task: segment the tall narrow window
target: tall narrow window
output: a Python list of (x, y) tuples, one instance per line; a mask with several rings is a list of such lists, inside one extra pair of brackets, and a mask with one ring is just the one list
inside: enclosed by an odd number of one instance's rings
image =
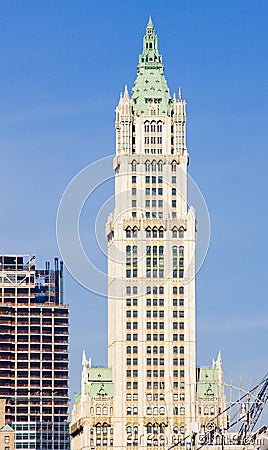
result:
[(157, 125), (157, 132), (162, 132), (162, 122), (158, 122)]

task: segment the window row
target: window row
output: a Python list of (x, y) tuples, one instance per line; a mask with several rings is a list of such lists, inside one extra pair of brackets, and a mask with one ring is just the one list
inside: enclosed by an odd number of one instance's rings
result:
[(146, 327), (148, 329), (164, 329), (164, 322), (147, 322)]
[(163, 208), (163, 200), (150, 200), (152, 201), (148, 200), (145, 200), (145, 207), (148, 208), (153, 207), (151, 208), (156, 208), (158, 204), (159, 209), (160, 208)]
[(184, 378), (185, 374), (184, 370), (179, 370), (181, 371), (175, 370), (173, 372), (173, 377), (176, 378), (179, 376), (181, 377), (179, 378)]
[[(185, 400), (185, 395), (184, 393), (180, 393), (180, 395), (176, 394), (173, 394), (173, 400), (178, 401), (179, 398), (180, 400), (183, 401)], [(182, 381), (181, 384), (184, 384)]]
[(164, 236), (164, 230), (161, 226), (160, 228), (154, 227), (152, 229), (149, 227), (147, 227), (145, 231), (146, 231), (146, 238), (152, 238), (150, 237), (157, 238), (163, 238)]
[(151, 318), (151, 317), (155, 318), (159, 317), (160, 318), (164, 318), (164, 310), (156, 311), (158, 310), (154, 311), (150, 311), (150, 310), (146, 312), (146, 316), (147, 318)]
[(163, 195), (163, 188), (158, 188), (158, 189), (153, 187), (151, 188), (146, 187), (145, 190), (145, 195), (148, 196), (153, 195), (151, 196), (156, 196), (158, 192), (158, 195)]
[(132, 286), (134, 287), (128, 286), (126, 288), (126, 292), (127, 294), (131, 294), (131, 292), (135, 295), (137, 294), (138, 290), (137, 286)]
[(179, 237), (180, 238), (184, 238), (184, 234), (185, 230), (183, 227), (177, 228), (175, 226), (172, 230), (172, 237), (175, 238)]
[[(163, 213), (162, 211), (158, 212), (154, 212), (146, 211), (145, 214), (145, 216), (147, 219), (151, 217), (152, 218), (157, 218), (162, 219), (163, 217)], [(176, 218), (176, 212), (175, 215), (173, 218)], [(173, 212), (172, 215), (173, 217)]]
[(126, 252), (127, 254), (131, 254), (131, 253), (135, 255), (136, 253), (137, 255), (137, 247), (136, 245), (131, 247), (129, 244), (127, 247), (126, 245)]
[(127, 334), (126, 337), (126, 341), (138, 341), (138, 336), (135, 332), (135, 334)]
[(173, 334), (173, 341), (184, 341), (184, 334), (178, 334), (180, 335), (176, 334)]
[[(155, 406), (155, 407), (148, 406), (146, 410), (146, 414), (149, 415), (159, 415), (157, 414), (164, 415), (165, 413), (165, 407), (162, 406), (158, 408), (158, 407)], [(161, 432), (160, 429), (159, 431)]]
[(96, 434), (107, 434), (109, 428), (110, 434), (113, 434), (113, 428), (112, 428), (106, 423), (101, 424), (100, 422), (96, 424)]
[[(215, 408), (214, 406), (209, 408), (210, 407), (205, 406), (203, 409), (203, 415), (215, 415)], [(200, 406), (199, 411), (199, 413), (202, 414), (202, 410)]]
[(173, 361), (173, 365), (176, 366), (181, 365), (179, 366), (184, 366), (185, 362), (184, 358), (179, 358), (181, 359), (174, 358)]
[[(164, 299), (162, 298), (158, 299), (156, 298), (152, 299), (148, 298), (146, 300), (146, 305), (147, 307), (154, 306), (164, 306)], [(126, 301), (126, 306), (130, 307), (131, 306), (137, 306), (138, 302), (138, 299), (134, 298), (136, 299), (127, 298)], [(184, 306), (184, 299), (182, 298), (179, 299), (175, 298), (173, 300), (173, 306)], [(133, 311), (132, 313), (132, 317), (137, 317), (137, 311)], [(183, 317), (184, 315), (182, 311), (179, 312), (179, 317)], [(155, 312), (154, 310), (153, 315), (153, 317), (157, 317), (157, 311)], [(162, 317), (163, 312), (159, 310), (159, 317)], [(127, 315), (127, 317), (131, 317), (131, 315)], [(150, 318), (150, 315), (146, 316)]]
[(164, 270), (162, 269), (156, 270), (158, 269), (154, 269), (152, 270), (147, 270), (146, 273), (146, 278), (164, 278)]
[(163, 177), (161, 176), (145, 176), (145, 183), (148, 184), (151, 182), (152, 184), (156, 184), (157, 180), (159, 184), (162, 184), (163, 182)]
[(182, 278), (180, 279), (184, 278), (184, 270), (182, 269), (179, 270), (175, 269), (173, 271), (173, 278)]
[(157, 335), (159, 334), (147, 334), (146, 337), (147, 341), (164, 341), (164, 334), (160, 333), (162, 334)]
[[(146, 427), (146, 430), (147, 434), (154, 434), (165, 433), (165, 423), (161, 424), (163, 423), (157, 424), (159, 423), (148, 423)], [(154, 407), (153, 408), (153, 414), (156, 415), (157, 415), (157, 412), (155, 412), (157, 409), (157, 407)], [(156, 410), (154, 409), (155, 408), (156, 408)]]
[(157, 382), (159, 381), (150, 382), (152, 381), (147, 381), (146, 385), (147, 389), (165, 389), (165, 382), (163, 381)]
[(163, 170), (163, 163), (164, 162), (160, 161), (157, 163), (154, 159), (151, 163), (148, 159), (145, 163), (145, 170), (146, 172), (153, 171), (151, 172), (156, 172), (157, 169), (160, 172), (164, 171)]
[(164, 306), (164, 299), (156, 299), (156, 298), (152, 300), (152, 299), (147, 298), (146, 301), (146, 306)]
[(126, 384), (126, 388), (129, 389), (134, 389), (134, 390), (138, 389), (138, 382), (134, 381), (133, 382), (129, 381), (127, 381)]
[(164, 294), (164, 288), (163, 286), (157, 287), (159, 286), (152, 286), (154, 287), (148, 286), (146, 288), (146, 294), (151, 294), (151, 293), (155, 294), (159, 293), (160, 294)]
[(156, 366), (160, 365), (164, 365), (164, 358), (147, 358), (146, 361), (146, 365), (155, 365), (153, 366), (158, 365)]
[[(162, 227), (158, 228), (156, 227), (152, 228), (148, 227), (145, 231), (146, 231), (146, 238), (163, 238), (164, 236), (164, 230)], [(125, 231), (126, 237), (127, 238), (136, 238), (138, 233), (138, 228), (136, 227), (130, 228), (132, 227), (127, 227)], [(180, 229), (174, 228), (172, 230), (172, 238), (184, 238), (184, 234), (185, 230), (183, 227), (178, 228)], [(148, 207), (153, 206), (151, 207), (156, 207), (158, 201), (158, 207), (162, 207), (163, 205), (163, 201), (161, 200), (155, 201), (157, 200), (145, 200), (145, 206)]]
[(137, 306), (138, 300), (136, 298), (131, 300), (131, 298), (127, 298), (126, 301), (126, 306), (132, 306), (130, 305), (134, 306)]
[(128, 415), (137, 415), (138, 413), (138, 407), (132, 407), (134, 408), (128, 407), (127, 406), (126, 413)]
[(138, 352), (138, 347), (136, 346), (130, 347), (132, 346), (127, 346), (126, 351), (127, 354), (131, 354), (132, 353), (137, 354)]
[(150, 154), (148, 153), (155, 154), (162, 154), (163, 152), (162, 153), (162, 148), (156, 148), (158, 149), (152, 148), (154, 149), (145, 148), (145, 154)]
[(162, 346), (159, 347), (155, 346), (152, 348), (151, 346), (147, 346), (147, 354), (152, 354), (150, 353), (156, 354), (161, 353), (159, 354), (164, 354), (164, 347)]
[(126, 322), (126, 328), (128, 329), (132, 329), (130, 328), (134, 329), (138, 329), (138, 322)]
[(180, 386), (180, 390), (183, 390), (184, 388), (184, 382), (182, 382), (174, 381), (173, 384), (173, 389), (178, 389)]
[(132, 358), (127, 358), (126, 360), (126, 364), (127, 366), (134, 365), (138, 365), (138, 358), (136, 358), (130, 359)]
[(132, 265), (133, 267), (137, 267), (137, 257), (132, 257), (131, 259), (131, 256), (127, 256), (126, 259), (126, 266), (130, 266)]
[(137, 227), (132, 227), (134, 228), (128, 227), (127, 227), (125, 231), (126, 233), (126, 238), (137, 237), (137, 233), (138, 231)]
[(111, 407), (109, 408), (105, 406), (101, 407), (102, 406), (98, 406), (95, 408), (91, 407), (90, 410), (90, 414), (102, 415), (106, 415), (114, 413), (113, 412), (113, 408)]
[(183, 346), (179, 347), (175, 346), (174, 348), (173, 346), (173, 353), (177, 353), (175, 354), (180, 353), (182, 356), (184, 353), (184, 348)]
[(137, 318), (138, 316), (138, 311), (136, 310), (130, 311), (132, 310), (127, 310), (126, 313), (126, 317), (129, 318), (134, 317), (132, 318)]
[[(179, 254), (179, 256), (184, 256), (184, 246), (178, 246), (180, 247), (174, 246), (173, 245), (172, 250), (173, 256), (175, 256)], [(178, 251), (179, 249), (179, 253)]]
[(183, 425), (179, 427), (178, 426), (174, 426), (173, 431), (174, 434), (178, 434), (180, 431), (180, 434), (184, 434), (185, 432), (185, 426)]
[(132, 394), (134, 395), (130, 394), (126, 394), (126, 401), (133, 401), (131, 400), (136, 401), (138, 400), (138, 394), (136, 393)]
[(162, 144), (162, 136), (156, 136), (158, 137), (153, 136), (149, 137), (150, 136), (145, 136), (144, 140), (144, 144)]
[[(145, 122), (144, 123), (144, 132), (147, 133), (151, 131), (152, 132), (162, 132), (162, 127), (163, 125), (161, 121), (155, 122), (157, 121), (150, 121), (152, 122), (147, 121)], [(152, 43), (149, 44), (152, 45)]]
[(158, 377), (163, 378), (165, 375), (165, 371), (163, 370), (152, 370), (154, 371), (150, 370), (147, 370), (146, 372), (146, 376), (149, 378), (154, 377), (152, 378), (156, 378)]
[(173, 268), (177, 268), (179, 265), (179, 268), (183, 268), (184, 266), (184, 259), (183, 257), (177, 258), (177, 256), (174, 257), (173, 255)]
[(128, 269), (126, 271), (126, 278), (137, 278), (137, 269), (133, 269), (133, 271), (132, 271)]
[(164, 254), (164, 246), (160, 245), (162, 246), (146, 246), (146, 255), (151, 255), (151, 254), (155, 255), (159, 254), (160, 256)]
[(129, 378), (137, 378), (138, 376), (138, 370), (132, 370), (132, 371), (128, 369), (126, 372), (126, 377)]

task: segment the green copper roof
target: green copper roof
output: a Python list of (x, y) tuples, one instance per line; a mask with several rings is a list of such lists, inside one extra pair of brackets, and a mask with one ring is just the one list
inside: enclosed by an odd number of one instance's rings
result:
[(162, 55), (159, 54), (158, 47), (158, 39), (154, 31), (154, 27), (150, 16), (143, 42), (143, 51), (139, 58), (137, 73), (137, 77), (132, 90), (133, 111), (137, 114), (149, 114), (149, 105), (157, 105), (158, 109), (158, 114), (166, 113), (170, 114), (172, 109), (172, 101), (164, 74), (164, 66), (162, 62)]
[[(103, 399), (104, 398), (112, 397), (114, 392), (114, 385), (112, 379), (112, 368), (97, 368), (99, 367), (93, 368), (87, 368), (88, 378), (87, 384), (85, 386), (85, 393), (90, 395), (91, 397)], [(82, 400), (82, 396), (83, 395), (79, 394), (75, 396), (75, 404), (77, 404)]]
[(80, 402), (81, 398), (81, 394), (76, 394), (75, 396), (74, 403), (77, 404)]
[(223, 385), (219, 383), (219, 372), (218, 368), (206, 367), (208, 368), (199, 368), (199, 378), (197, 384), (197, 398), (209, 398), (213, 397), (218, 399), (222, 393), (223, 393), (224, 389)]
[(112, 369), (110, 368), (106, 368), (100, 367), (102, 368), (96, 367), (92, 368), (88, 368), (88, 377), (89, 381), (96, 381), (94, 380), (101, 381), (112, 382)]
[(114, 385), (112, 381), (112, 369), (108, 368), (88, 368), (88, 384), (86, 387), (86, 392), (92, 397), (105, 396), (109, 397), (113, 396), (114, 389)]
[(8, 425), (7, 424), (1, 428), (0, 431), (1, 432), (14, 432), (13, 428), (12, 428)]

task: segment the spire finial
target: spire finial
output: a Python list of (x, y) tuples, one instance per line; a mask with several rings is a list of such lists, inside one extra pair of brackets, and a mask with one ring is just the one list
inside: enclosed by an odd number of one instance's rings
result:
[(86, 367), (87, 363), (86, 354), (85, 350), (83, 350), (82, 357), (82, 366)]
[(153, 24), (151, 15), (150, 14), (149, 19), (147, 26), (147, 30), (150, 29), (154, 29), (154, 25)]
[(124, 99), (129, 98), (128, 87), (126, 83), (124, 91), (124, 96), (123, 97)]
[(178, 97), (180, 101), (182, 100), (182, 96), (181, 89), (180, 86), (178, 92)]

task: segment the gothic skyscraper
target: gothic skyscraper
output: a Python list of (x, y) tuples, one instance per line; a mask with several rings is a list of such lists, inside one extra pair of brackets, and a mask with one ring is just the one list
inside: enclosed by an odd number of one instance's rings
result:
[[(158, 50), (158, 40), (150, 17), (143, 43), (143, 51), (139, 58), (137, 76), (130, 96), (126, 86), (116, 109), (116, 154), (114, 160), (115, 184), (115, 206), (107, 221), (106, 232), (108, 243), (108, 368), (92, 368), (90, 362), (83, 353), (81, 388), (81, 393), (76, 397), (72, 415), (71, 433), (73, 450), (89, 447), (125, 449), (131, 447), (146, 449), (152, 446), (168, 449), (175, 445), (191, 444), (191, 434), (199, 429), (198, 422), (202, 426), (217, 417), (216, 413), (224, 410), (225, 401), (220, 354), (212, 368), (203, 368), (196, 372), (195, 256), (196, 236), (196, 221), (194, 208), (188, 205), (187, 176), (189, 157), (186, 145), (186, 103), (179, 88), (178, 95), (171, 96), (164, 74), (162, 58)], [(223, 423), (217, 418), (217, 427)]]
[(109, 281), (108, 296), (108, 366), (113, 368), (114, 392), (114, 446), (120, 446), (130, 440), (134, 443), (136, 432), (144, 437), (139, 446), (146, 446), (151, 434), (170, 438), (175, 430), (180, 429), (183, 434), (189, 423), (195, 420), (196, 346), (195, 303), (195, 214), (193, 208), (187, 206), (187, 168), (189, 159), (186, 144), (185, 128), (186, 124), (186, 104), (179, 89), (178, 96), (171, 97), (164, 73), (162, 58), (158, 50), (158, 40), (150, 17), (143, 43), (143, 51), (139, 58), (137, 77), (130, 97), (126, 87), (116, 110), (116, 155), (114, 160), (115, 180), (115, 208), (107, 223), (108, 247), (108, 271)]

